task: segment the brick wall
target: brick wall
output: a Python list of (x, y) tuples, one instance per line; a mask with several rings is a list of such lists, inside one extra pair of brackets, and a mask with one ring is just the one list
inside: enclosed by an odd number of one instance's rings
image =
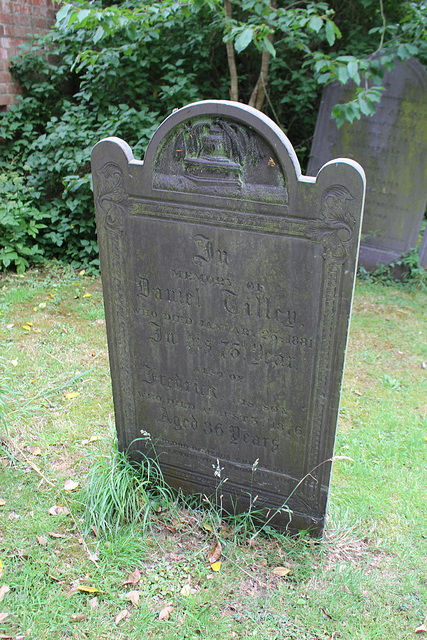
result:
[(11, 57), (18, 53), (20, 45), (27, 41), (30, 34), (46, 32), (55, 20), (55, 15), (58, 7), (53, 0), (0, 0), (0, 110), (6, 110), (12, 104), (16, 102), (21, 91), (19, 85), (14, 81), (8, 70)]

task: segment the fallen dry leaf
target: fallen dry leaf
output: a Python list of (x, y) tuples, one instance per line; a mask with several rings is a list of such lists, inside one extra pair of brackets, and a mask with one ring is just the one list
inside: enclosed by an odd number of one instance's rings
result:
[(10, 587), (8, 585), (4, 585), (0, 587), (0, 604), (3, 600), (5, 595), (10, 591)]
[(88, 604), (89, 608), (93, 610), (97, 609), (99, 605), (98, 600), (99, 599), (95, 596), (94, 598), (90, 599)]
[(8, 616), (9, 614), (5, 612), (4, 613), (0, 613), (0, 623), (4, 621)]
[(79, 485), (79, 483), (71, 479), (67, 479), (64, 484), (64, 490), (68, 492), (69, 492), (73, 491), (77, 489)]
[(222, 547), (219, 541), (218, 541), (213, 549), (210, 554), (208, 560), (209, 560), (209, 564), (212, 565), (216, 563), (220, 558), (222, 553)]
[(74, 614), (71, 616), (71, 620), (74, 622), (80, 622), (86, 620), (86, 615), (84, 614)]
[(49, 514), (54, 516), (59, 515), (67, 515), (71, 512), (69, 510), (66, 506), (60, 505), (53, 505), (49, 510)]
[(29, 446), (28, 445), (27, 450), (31, 455), (36, 456), (40, 456), (42, 452), (41, 453), (41, 449), (37, 446)]
[(415, 630), (415, 633), (427, 633), (427, 625), (425, 624), (423, 624)]
[(158, 619), (161, 620), (169, 619), (174, 609), (174, 608), (172, 605), (164, 607), (161, 611), (160, 611)]
[(88, 552), (88, 556), (89, 560), (95, 563), (99, 560), (98, 549), (95, 553)]
[(87, 593), (100, 593), (99, 589), (98, 589), (94, 587), (83, 585), (79, 585), (77, 588), (78, 591), (81, 591)]
[(130, 573), (129, 574), (127, 580), (123, 582), (123, 586), (130, 585), (137, 585), (140, 580), (141, 576), (140, 572), (137, 567), (134, 572)]
[(37, 540), (40, 546), (46, 546), (48, 541), (46, 537), (44, 536), (37, 536)]
[(140, 596), (140, 591), (133, 590), (133, 591), (128, 592), (125, 597), (130, 600), (133, 606), (137, 607), (139, 602)]
[(1, 499), (0, 500), (0, 506), (4, 506), (6, 504), (5, 500)]
[(19, 519), (20, 516), (13, 511), (9, 514), (8, 519), (9, 521), (13, 521), (15, 519)]
[(211, 564), (211, 570), (215, 572), (219, 572), (221, 567), (221, 561), (214, 562), (216, 563)]
[(292, 569), (289, 567), (284, 566), (280, 566), (273, 569), (272, 572), (274, 575), (282, 577), (286, 576), (292, 573)]
[(64, 534), (62, 534), (54, 532), (48, 532), (48, 535), (54, 538), (65, 538), (68, 537)]
[(77, 392), (70, 392), (64, 395), (66, 399), (71, 399), (75, 398), (80, 394)]
[(116, 616), (115, 620), (115, 624), (118, 625), (123, 619), (131, 617), (130, 616), (130, 615), (126, 608), (125, 610), (123, 610)]

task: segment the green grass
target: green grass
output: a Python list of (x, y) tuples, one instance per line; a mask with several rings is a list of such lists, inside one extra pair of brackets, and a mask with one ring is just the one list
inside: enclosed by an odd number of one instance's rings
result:
[[(427, 347), (426, 337), (427, 291), (360, 281), (356, 288), (335, 454), (353, 459), (334, 463), (325, 537), (320, 543), (302, 535), (292, 538), (271, 532), (252, 539), (248, 521), (237, 519), (224, 523), (213, 509), (202, 510), (196, 503), (178, 504), (165, 494), (155, 494), (146, 474), (136, 477), (111, 443), (113, 414), (100, 280), (54, 265), (40, 272), (3, 276), (0, 282), (0, 411), (4, 421), (0, 425), (0, 586), (9, 586), (0, 603), (0, 637), (43, 639), (163, 638), (167, 640), (217, 639), (306, 640), (407, 640), (424, 637), (415, 630), (427, 622)], [(131, 513), (121, 513), (114, 505), (125, 501), (130, 485), (138, 498)], [(213, 573), (208, 558), (219, 539), (222, 545), (221, 570)], [(57, 504), (71, 511), (52, 516), (48, 511)], [(69, 478), (79, 484), (73, 492), (64, 490), (64, 484)], [(272, 572), (277, 566), (290, 570), (283, 578)], [(136, 607), (127, 595), (136, 590), (140, 596)], [(79, 591), (77, 587), (93, 587), (97, 592)], [(116, 625), (117, 616), (126, 610), (126, 616)], [(169, 617), (158, 619), (161, 611), (169, 611)]]

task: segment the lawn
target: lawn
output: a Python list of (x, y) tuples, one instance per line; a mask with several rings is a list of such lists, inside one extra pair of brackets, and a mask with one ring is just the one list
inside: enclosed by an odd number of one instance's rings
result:
[(162, 638), (166, 640), (203, 639), (318, 640), (407, 640), (427, 637), (427, 343), (426, 338), (427, 290), (358, 280), (355, 294), (335, 454), (344, 457), (334, 463), (326, 531), (321, 542), (304, 535), (292, 537), (268, 531), (268, 535), (244, 535), (240, 522), (223, 522), (215, 510), (165, 499), (153, 504), (146, 523), (126, 524), (106, 535), (86, 517), (92, 469), (110, 468), (114, 445), (114, 419), (100, 278), (53, 264), (42, 270), (1, 276), (0, 287), (0, 638), (55, 639)]

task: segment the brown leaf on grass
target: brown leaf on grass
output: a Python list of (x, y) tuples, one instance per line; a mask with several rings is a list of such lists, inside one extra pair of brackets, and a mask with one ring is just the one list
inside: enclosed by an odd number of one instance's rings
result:
[(86, 615), (84, 614), (73, 614), (71, 617), (71, 621), (74, 622), (80, 622), (86, 620)]
[(69, 510), (66, 506), (60, 505), (53, 505), (49, 510), (49, 514), (54, 516), (61, 515), (67, 515), (71, 512)]
[(9, 614), (5, 612), (1, 613), (0, 614), (0, 623), (4, 621), (8, 616)]
[(415, 633), (427, 633), (427, 625), (425, 624), (423, 624), (415, 630)]
[(116, 627), (123, 619), (131, 617), (127, 609), (123, 610), (115, 617), (115, 621)]
[(41, 449), (37, 446), (29, 446), (28, 445), (27, 450), (31, 455), (36, 456), (41, 456)]
[(10, 521), (12, 521), (16, 519), (19, 519), (20, 516), (13, 511), (9, 514), (8, 519)]
[(48, 542), (47, 538), (44, 536), (36, 536), (37, 540), (39, 545), (44, 546), (46, 546)]
[(222, 547), (219, 541), (218, 541), (208, 557), (209, 563), (211, 565), (215, 564), (220, 558), (222, 553)]
[(94, 610), (98, 608), (99, 606), (98, 599), (96, 595), (94, 598), (90, 599), (88, 605), (91, 610)]
[(122, 583), (122, 586), (131, 585), (133, 586), (139, 583), (141, 576), (140, 572), (137, 567), (134, 572), (129, 573), (127, 580)]
[(0, 500), (0, 506), (4, 506), (6, 504), (5, 500), (1, 499)]
[(10, 591), (10, 587), (7, 585), (2, 585), (0, 588), (0, 604), (3, 600), (5, 595)]
[(98, 550), (96, 552), (92, 553), (88, 551), (88, 557), (90, 561), (95, 563), (96, 564), (99, 559)]
[(288, 566), (282, 566), (278, 567), (275, 567), (272, 571), (273, 574), (277, 576), (284, 577), (291, 574), (292, 572), (292, 568)]
[(65, 538), (68, 537), (64, 534), (62, 534), (54, 532), (48, 532), (48, 535), (54, 538)]
[(137, 607), (139, 603), (140, 595), (140, 591), (133, 590), (133, 591), (128, 592), (125, 597), (130, 600), (130, 601), (134, 607)]
[(99, 536), (98, 535), (98, 531), (95, 525), (93, 525), (92, 524), (91, 529), (95, 537)]
[(74, 491), (79, 487), (79, 483), (71, 479), (67, 479), (64, 484), (64, 490), (68, 492)]
[(174, 611), (174, 607), (171, 605), (165, 607), (160, 611), (158, 619), (161, 620), (169, 619), (171, 615), (171, 613)]

